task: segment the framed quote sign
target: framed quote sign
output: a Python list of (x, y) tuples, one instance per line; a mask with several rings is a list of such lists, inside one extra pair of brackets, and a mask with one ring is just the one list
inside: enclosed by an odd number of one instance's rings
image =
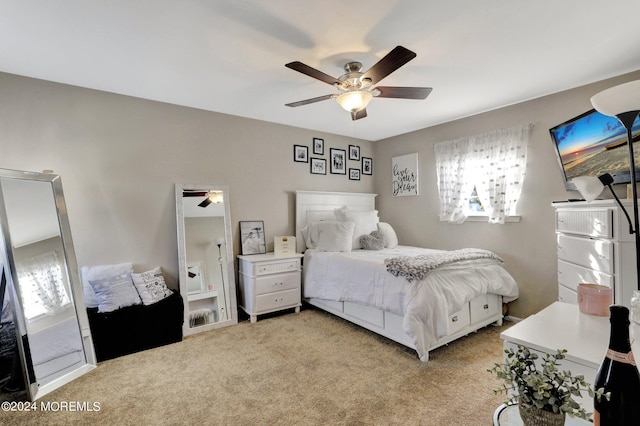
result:
[(418, 153), (414, 153), (392, 158), (392, 192), (394, 197), (405, 196), (415, 196), (419, 195), (418, 174)]

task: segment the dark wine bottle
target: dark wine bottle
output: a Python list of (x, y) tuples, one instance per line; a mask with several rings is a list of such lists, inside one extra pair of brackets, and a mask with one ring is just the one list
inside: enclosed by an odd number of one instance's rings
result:
[(594, 397), (594, 425), (610, 426), (635, 425), (640, 425), (640, 376), (633, 355), (629, 338), (629, 310), (624, 306), (613, 304), (610, 308), (610, 322), (611, 326), (609, 346), (605, 357), (596, 376), (594, 391), (604, 387), (604, 392), (611, 392), (608, 401), (604, 396), (600, 398)]

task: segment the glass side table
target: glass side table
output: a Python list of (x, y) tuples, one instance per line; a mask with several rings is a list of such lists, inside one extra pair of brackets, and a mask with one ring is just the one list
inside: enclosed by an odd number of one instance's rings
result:
[(515, 404), (502, 404), (495, 410), (493, 418), (493, 426), (522, 426), (523, 424), (519, 414), (518, 406)]

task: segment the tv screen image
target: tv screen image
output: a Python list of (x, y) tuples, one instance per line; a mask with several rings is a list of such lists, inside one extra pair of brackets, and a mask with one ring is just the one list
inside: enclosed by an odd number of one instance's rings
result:
[[(550, 132), (563, 174), (566, 190), (575, 190), (575, 186), (570, 182), (574, 177), (583, 176), (599, 176), (605, 173), (609, 173), (614, 177), (614, 184), (631, 182), (630, 177), (626, 128), (614, 117), (606, 116), (594, 110), (590, 110), (550, 129)], [(635, 144), (640, 138), (640, 119), (636, 118), (632, 127), (636, 168), (640, 170), (640, 144)], [(640, 175), (637, 169), (636, 174), (636, 180), (640, 180)]]

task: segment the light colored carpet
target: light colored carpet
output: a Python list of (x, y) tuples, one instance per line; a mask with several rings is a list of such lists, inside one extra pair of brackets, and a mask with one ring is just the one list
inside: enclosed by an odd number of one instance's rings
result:
[(78, 402), (99, 403), (99, 412), (0, 412), (0, 424), (29, 425), (33, 424), (176, 425), (391, 425), (491, 425), (493, 411), (504, 399), (491, 393), (499, 383), (487, 370), (502, 358), (502, 344), (498, 334), (508, 326), (490, 326), (431, 353), (429, 363), (421, 363), (413, 351), (318, 310), (305, 308), (301, 313), (273, 316), (251, 324), (246, 320), (235, 326), (188, 337), (182, 342), (100, 363), (95, 370), (37, 401), (38, 409), (41, 403)]

